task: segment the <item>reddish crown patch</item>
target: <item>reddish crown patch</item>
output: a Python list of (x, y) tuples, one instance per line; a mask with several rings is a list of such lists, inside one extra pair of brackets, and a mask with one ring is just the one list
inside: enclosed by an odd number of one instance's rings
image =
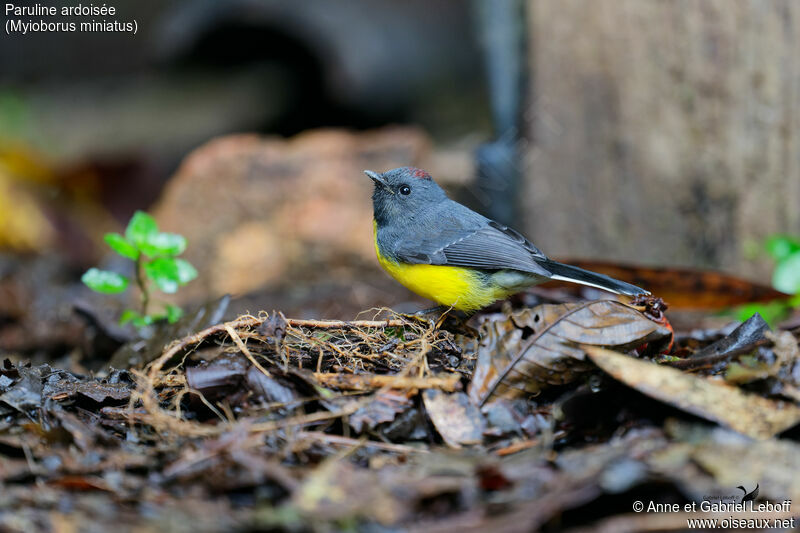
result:
[(410, 171), (411, 176), (420, 179), (428, 179), (428, 180), (432, 179), (430, 175), (425, 171), (421, 169), (417, 168), (411, 168)]

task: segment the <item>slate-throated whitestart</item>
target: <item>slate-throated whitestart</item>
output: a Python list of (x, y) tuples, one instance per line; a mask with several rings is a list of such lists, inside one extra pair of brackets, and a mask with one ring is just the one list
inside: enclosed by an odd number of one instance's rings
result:
[(519, 232), (492, 220), (450, 199), (425, 170), (403, 166), (383, 173), (364, 171), (374, 182), (373, 200), (375, 245), (379, 263), (394, 278), (412, 291), (441, 305), (467, 312), (472, 312), (529, 287), (550, 280), (561, 280), (595, 287), (619, 294), (634, 296), (650, 293), (643, 289), (607, 276), (550, 260)]

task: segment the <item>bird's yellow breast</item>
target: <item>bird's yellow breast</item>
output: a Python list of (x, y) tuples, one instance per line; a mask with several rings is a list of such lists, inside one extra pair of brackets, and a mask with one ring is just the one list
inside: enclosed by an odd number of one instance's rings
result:
[(415, 293), (443, 305), (464, 311), (474, 311), (484, 307), (499, 299), (508, 296), (508, 292), (490, 283), (486, 276), (473, 269), (442, 265), (415, 264), (399, 263), (383, 255), (377, 242), (377, 224), (374, 222), (374, 232), (376, 255), (381, 266), (396, 280)]

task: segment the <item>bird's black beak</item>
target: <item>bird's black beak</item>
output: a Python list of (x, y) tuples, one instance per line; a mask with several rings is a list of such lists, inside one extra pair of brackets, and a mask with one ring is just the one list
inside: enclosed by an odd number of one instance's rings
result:
[(394, 192), (384, 178), (379, 174), (373, 171), (365, 170), (364, 173), (377, 184), (379, 184), (385, 188), (390, 193), (394, 194)]

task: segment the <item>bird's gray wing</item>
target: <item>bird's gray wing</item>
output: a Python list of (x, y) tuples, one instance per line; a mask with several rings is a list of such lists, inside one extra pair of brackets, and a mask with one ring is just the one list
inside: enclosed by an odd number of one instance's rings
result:
[(547, 259), (543, 253), (518, 232), (494, 221), (489, 222), (477, 228), (451, 227), (438, 227), (435, 235), (424, 238), (416, 237), (404, 237), (395, 250), (396, 257), (404, 262), (415, 264), (447, 265), (492, 270), (511, 269), (549, 277), (551, 273), (537, 263), (536, 259)]

